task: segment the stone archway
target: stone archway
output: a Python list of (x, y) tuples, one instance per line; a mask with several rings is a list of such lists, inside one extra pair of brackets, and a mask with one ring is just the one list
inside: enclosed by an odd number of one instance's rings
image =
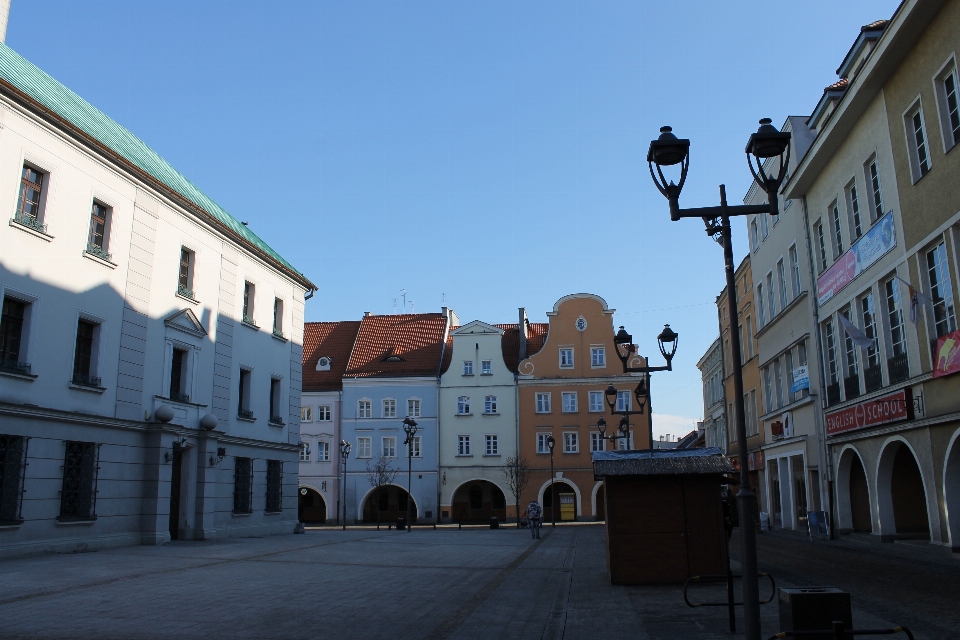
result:
[(943, 489), (947, 520), (947, 525), (950, 545), (955, 552), (960, 551), (960, 429), (953, 434), (945, 459)]
[(324, 500), (320, 493), (309, 487), (300, 487), (298, 505), (298, 513), (299, 521), (305, 524), (324, 524), (327, 514), (327, 508)]
[(492, 481), (476, 479), (465, 482), (458, 487), (453, 495), (451, 507), (451, 516), (454, 523), (466, 524), (470, 523), (481, 524), (489, 523), (492, 517), (496, 517), (501, 523), (506, 521), (506, 501), (504, 491)]
[(838, 529), (842, 531), (872, 533), (872, 522), (870, 500), (870, 494), (865, 469), (858, 451), (852, 446), (848, 446), (841, 453), (837, 469), (837, 493)]
[(543, 498), (541, 502), (543, 510), (543, 523), (549, 523), (553, 521), (553, 513), (556, 512), (556, 522), (573, 521), (580, 515), (578, 507), (578, 493), (573, 484), (565, 480), (556, 479), (553, 484), (556, 494), (551, 491), (551, 484), (547, 483), (543, 490)]
[(595, 486), (593, 492), (593, 496), (594, 516), (597, 521), (605, 521), (605, 484), (603, 481), (599, 481)]
[(414, 499), (412, 505), (408, 505), (408, 494), (405, 488), (392, 484), (382, 486), (377, 490), (372, 489), (364, 498), (362, 509), (362, 522), (369, 524), (395, 524), (399, 518), (408, 519), (408, 506), (413, 523), (417, 521), (418, 507)]
[(889, 540), (900, 538), (922, 538), (930, 536), (929, 516), (923, 478), (916, 458), (913, 452), (904, 440), (897, 438), (888, 442), (881, 451), (877, 474), (878, 509), (882, 539)]

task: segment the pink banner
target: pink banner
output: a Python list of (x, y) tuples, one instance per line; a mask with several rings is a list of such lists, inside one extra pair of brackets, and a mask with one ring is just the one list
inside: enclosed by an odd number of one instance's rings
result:
[(853, 251), (847, 251), (837, 261), (818, 278), (818, 300), (821, 305), (831, 298), (848, 284), (853, 281), (857, 274), (856, 269), (856, 259)]
[(936, 378), (945, 376), (960, 372), (960, 331), (955, 331), (937, 339), (937, 347), (935, 355), (936, 361), (933, 371), (933, 377)]

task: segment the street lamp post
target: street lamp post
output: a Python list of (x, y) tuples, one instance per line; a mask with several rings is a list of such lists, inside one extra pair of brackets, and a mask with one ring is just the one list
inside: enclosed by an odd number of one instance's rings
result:
[[(730, 222), (729, 217), (760, 214), (778, 215), (778, 190), (785, 177), (790, 155), (790, 133), (777, 131), (768, 118), (763, 118), (758, 131), (750, 136), (745, 149), (750, 170), (756, 181), (768, 196), (768, 204), (727, 206), (725, 185), (720, 184), (720, 206), (680, 209), (679, 196), (686, 178), (689, 165), (689, 140), (676, 138), (670, 127), (662, 127), (660, 137), (650, 143), (647, 159), (652, 179), (662, 195), (668, 199), (671, 220), (676, 221), (682, 218), (702, 218), (707, 233), (723, 246), (726, 277), (727, 302), (731, 319), (736, 317), (737, 304)], [(760, 617), (755, 520), (756, 496), (750, 484), (743, 392), (742, 365), (736, 354), (741, 353), (740, 337), (731, 320), (730, 340), (733, 368), (738, 454), (741, 478), (737, 497), (741, 530), (744, 614), (747, 640), (760, 640)], [(679, 185), (665, 179), (661, 167), (681, 164)], [(780, 164), (778, 173), (768, 175), (763, 166), (765, 160), (779, 158)]]
[[(672, 371), (672, 362), (678, 346), (679, 335), (667, 324), (657, 337), (659, 349), (667, 364), (663, 366), (629, 366), (631, 360), (636, 352), (636, 346), (633, 342), (633, 338), (621, 325), (614, 339), (616, 354), (621, 361), (624, 373), (638, 373), (643, 374), (637, 387), (634, 392), (640, 409), (635, 412), (625, 410), (615, 411), (614, 407), (617, 393), (613, 386), (609, 386), (606, 392), (607, 402), (613, 415), (622, 415), (621, 424), (632, 414), (644, 414), (644, 403), (648, 405), (652, 414), (652, 404), (650, 400), (650, 392), (649, 377), (653, 372), (666, 371)], [(652, 415), (648, 421), (648, 433), (651, 450), (653, 448), (653, 429)], [(611, 398), (611, 389), (613, 393)]]
[(555, 528), (555, 521), (556, 523), (555, 512), (556, 498), (554, 490), (554, 456), (555, 438), (550, 434), (547, 439), (547, 445), (549, 450), (551, 470), (550, 477), (551, 505), (551, 515), (552, 527)]
[(346, 485), (345, 481), (346, 469), (346, 462), (351, 450), (351, 444), (342, 439), (339, 448), (341, 458), (342, 492), (342, 515), (343, 519), (342, 524), (342, 529), (345, 530), (346, 524), (346, 508), (345, 495)]
[(406, 435), (404, 442), (408, 447), (408, 488), (407, 521), (406, 525), (408, 534), (411, 530), (412, 519), (410, 515), (412, 499), (412, 464), (414, 437), (419, 430), (416, 421), (407, 416), (403, 421), (403, 428)]

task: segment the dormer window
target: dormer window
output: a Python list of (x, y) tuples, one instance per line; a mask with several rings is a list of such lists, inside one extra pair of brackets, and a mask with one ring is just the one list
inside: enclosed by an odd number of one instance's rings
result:
[(331, 371), (332, 358), (325, 356), (321, 356), (318, 360), (316, 367), (316, 371)]

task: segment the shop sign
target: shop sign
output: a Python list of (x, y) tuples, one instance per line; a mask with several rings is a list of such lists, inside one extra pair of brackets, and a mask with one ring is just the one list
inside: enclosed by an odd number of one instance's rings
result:
[(749, 470), (751, 471), (755, 471), (760, 469), (764, 469), (764, 460), (763, 451), (756, 451), (748, 454)]
[(879, 219), (876, 224), (845, 252), (817, 280), (818, 304), (822, 305), (897, 245), (892, 211)]
[(793, 437), (793, 433), (792, 414), (789, 412), (783, 413), (780, 420), (771, 423), (771, 431), (772, 439), (775, 441)]
[(886, 424), (903, 420), (913, 419), (912, 393), (908, 387), (896, 392), (856, 404), (846, 408), (826, 414), (826, 428), (828, 436), (833, 436), (847, 431)]
[(955, 331), (938, 338), (935, 356), (936, 362), (932, 376), (936, 378), (945, 376), (960, 372), (960, 331)]
[(796, 393), (804, 389), (809, 389), (810, 386), (809, 381), (809, 372), (807, 364), (793, 370), (793, 380), (791, 388), (791, 392)]

